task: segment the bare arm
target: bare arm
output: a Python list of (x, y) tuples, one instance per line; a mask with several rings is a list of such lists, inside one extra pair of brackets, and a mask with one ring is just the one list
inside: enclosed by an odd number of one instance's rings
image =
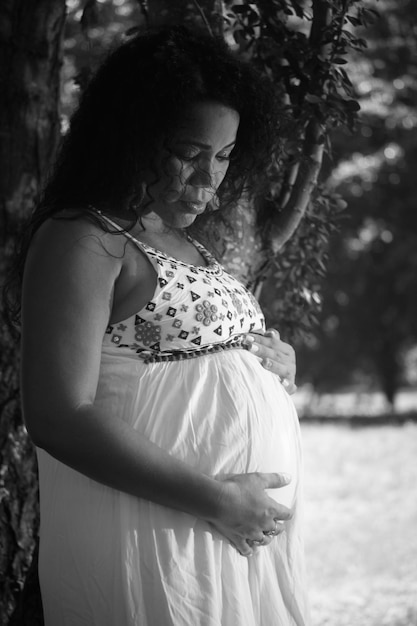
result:
[(80, 472), (111, 487), (191, 514), (221, 526), (242, 552), (246, 549), (246, 538), (257, 538), (273, 517), (288, 518), (287, 511), (267, 496), (263, 489), (286, 483), (280, 478), (272, 474), (269, 479), (257, 481), (249, 475), (247, 481), (219, 481), (203, 474), (165, 452), (138, 433), (116, 415), (107, 414), (94, 405), (98, 380), (102, 339), (110, 316), (115, 283), (123, 269), (123, 257), (119, 250), (110, 250), (116, 244), (96, 227), (88, 223), (64, 220), (45, 223), (33, 244), (27, 261), (23, 290), (22, 390), (24, 416), (28, 430), (35, 443), (56, 458)]

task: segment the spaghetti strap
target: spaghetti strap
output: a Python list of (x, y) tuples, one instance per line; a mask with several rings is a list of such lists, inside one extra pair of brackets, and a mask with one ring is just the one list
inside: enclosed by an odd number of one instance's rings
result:
[(187, 238), (199, 252), (206, 263), (206, 266), (194, 266), (169, 255), (163, 251), (138, 240), (128, 231), (124, 229), (100, 210), (90, 205), (90, 209), (99, 215), (103, 219), (120, 233), (124, 235), (138, 247), (148, 258), (152, 257), (153, 258), (155, 254), (165, 259), (173, 261), (177, 263), (194, 267), (205, 267), (209, 269), (219, 268), (219, 264), (213, 255), (200, 243), (189, 235), (187, 233)]
[(130, 240), (138, 246), (142, 251), (146, 253), (146, 248), (150, 248), (145, 243), (141, 242), (137, 239), (128, 231), (124, 229), (100, 210), (90, 206), (90, 209), (96, 213), (109, 224), (116, 229), (119, 233), (124, 235)]

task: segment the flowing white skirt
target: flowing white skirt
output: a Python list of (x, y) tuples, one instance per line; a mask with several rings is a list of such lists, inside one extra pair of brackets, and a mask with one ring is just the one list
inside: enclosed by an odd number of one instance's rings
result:
[(231, 350), (182, 361), (145, 364), (121, 348), (106, 348), (103, 352), (97, 402), (106, 412), (126, 421), (135, 429), (173, 455), (209, 475), (254, 472), (287, 472), (293, 476), (290, 486), (269, 491), (269, 495), (292, 509), (294, 514), (285, 531), (268, 546), (258, 548), (252, 557), (245, 558), (207, 523), (192, 516), (108, 488), (58, 462), (42, 450), (38, 450), (41, 503), (41, 531), (39, 571), (46, 626), (304, 626), (309, 623), (304, 577), (303, 546), (300, 529), (301, 505), (301, 459), (299, 425), (292, 402), (276, 376), (265, 370), (254, 356), (244, 350)]

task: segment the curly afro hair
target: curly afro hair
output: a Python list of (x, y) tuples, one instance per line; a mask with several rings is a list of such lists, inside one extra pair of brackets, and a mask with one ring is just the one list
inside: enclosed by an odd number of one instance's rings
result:
[(101, 208), (112, 207), (112, 211), (131, 208), (136, 203), (140, 184), (140, 172), (151, 164), (158, 147), (170, 134), (188, 105), (201, 101), (216, 101), (237, 111), (241, 115), (236, 145), (228, 172), (217, 194), (220, 208), (238, 200), (243, 192), (255, 192), (278, 148), (278, 102), (273, 85), (250, 65), (237, 57), (221, 38), (178, 26), (135, 36), (111, 53), (89, 83), (72, 118), (69, 130), (64, 140), (51, 177), (45, 189), (38, 209), (45, 217), (64, 208), (85, 208), (91, 205)]

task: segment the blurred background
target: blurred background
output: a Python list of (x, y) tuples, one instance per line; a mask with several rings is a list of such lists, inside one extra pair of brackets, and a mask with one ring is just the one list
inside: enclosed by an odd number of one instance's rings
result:
[(298, 352), (299, 390), (296, 399), (302, 419), (306, 474), (307, 552), (314, 626), (412, 626), (417, 624), (417, 185), (417, 3), (383, 0), (369, 4), (378, 11), (378, 18), (366, 31), (367, 48), (349, 58), (348, 71), (361, 106), (358, 125), (354, 134), (336, 131), (332, 136), (333, 152), (324, 165), (324, 177), (330, 188), (337, 190), (348, 205), (340, 215), (339, 230), (332, 236), (323, 294), (323, 307), (317, 331)]
[[(332, 237), (323, 296), (323, 308), (319, 330), (300, 359), (300, 380), (310, 383), (315, 391), (326, 392), (351, 386), (356, 395), (354, 405), (347, 396), (345, 406), (354, 412), (377, 413), (392, 406), (399, 411), (410, 411), (417, 408), (417, 398), (414, 393), (417, 381), (417, 193), (415, 178), (417, 151), (417, 6), (415, 2), (381, 0), (371, 3), (378, 12), (378, 18), (364, 32), (367, 46), (362, 52), (350, 55), (348, 71), (361, 106), (357, 127), (353, 133), (336, 131), (332, 136), (333, 153), (324, 166), (326, 185), (340, 193), (348, 207), (340, 214), (339, 231)], [(320, 408), (310, 404), (305, 410), (327, 410), (329, 399), (325, 398)], [(344, 410), (337, 397), (338, 409)]]

